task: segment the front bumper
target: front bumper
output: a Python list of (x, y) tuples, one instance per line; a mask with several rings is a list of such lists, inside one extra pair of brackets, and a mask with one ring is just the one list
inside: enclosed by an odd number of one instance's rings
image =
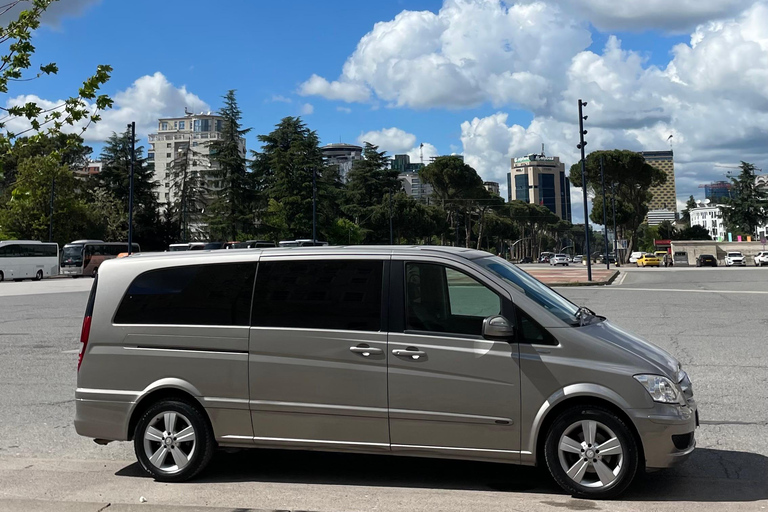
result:
[(686, 406), (666, 404), (657, 404), (651, 409), (636, 409), (629, 412), (642, 440), (646, 464), (646, 468), (651, 469), (670, 468), (685, 461), (695, 449), (695, 438), (694, 433), (699, 422), (697, 407), (694, 399), (689, 399)]

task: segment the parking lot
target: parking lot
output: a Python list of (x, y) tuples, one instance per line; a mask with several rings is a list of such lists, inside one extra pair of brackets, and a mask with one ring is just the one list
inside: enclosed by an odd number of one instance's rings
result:
[[(91, 279), (51, 279), (40, 282), (0, 283), (0, 456), (0, 510), (101, 510), (110, 502), (110, 510), (127, 510), (123, 504), (139, 506), (140, 497), (147, 499), (142, 510), (195, 507), (249, 508), (267, 510), (456, 510), (692, 510), (765, 510), (768, 506), (768, 351), (765, 332), (768, 327), (768, 268), (674, 268), (648, 269), (628, 267), (611, 286), (560, 288), (562, 294), (674, 353), (692, 378), (703, 424), (697, 432), (698, 447), (689, 462), (678, 468), (645, 476), (621, 499), (612, 503), (574, 500), (562, 493), (543, 471), (492, 464), (374, 456), (360, 456), (264, 450), (218, 454), (209, 470), (193, 483), (159, 484), (141, 475), (130, 444), (116, 443), (103, 447), (76, 435), (72, 424), (80, 325)], [(565, 272), (582, 272), (584, 268), (570, 267)]]

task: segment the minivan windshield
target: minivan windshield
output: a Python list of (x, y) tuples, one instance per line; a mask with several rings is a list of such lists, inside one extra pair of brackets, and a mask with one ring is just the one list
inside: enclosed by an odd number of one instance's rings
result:
[(514, 286), (528, 297), (536, 302), (562, 320), (572, 325), (580, 325), (579, 308), (564, 297), (512, 264), (501, 258), (494, 256), (477, 259), (475, 262)]

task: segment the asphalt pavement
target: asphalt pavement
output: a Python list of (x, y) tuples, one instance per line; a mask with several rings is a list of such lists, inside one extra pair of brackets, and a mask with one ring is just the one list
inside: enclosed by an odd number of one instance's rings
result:
[(397, 511), (624, 510), (768, 510), (768, 335), (768, 268), (742, 268), (621, 269), (623, 274), (610, 286), (561, 288), (560, 293), (676, 354), (691, 376), (703, 423), (697, 432), (698, 447), (686, 465), (644, 476), (619, 501), (605, 502), (575, 500), (563, 494), (544, 472), (533, 468), (455, 461), (265, 450), (217, 454), (211, 467), (196, 482), (164, 485), (145, 477), (136, 465), (132, 446), (124, 442), (101, 446), (76, 435), (72, 426), (79, 331), (91, 279), (0, 283), (0, 510), (171, 510), (232, 510), (237, 509), (335, 511), (364, 510)]

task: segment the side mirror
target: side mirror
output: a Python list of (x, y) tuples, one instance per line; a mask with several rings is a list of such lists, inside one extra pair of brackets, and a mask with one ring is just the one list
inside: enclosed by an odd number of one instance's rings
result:
[(485, 318), (483, 322), (482, 334), (484, 338), (491, 340), (510, 341), (514, 338), (514, 327), (504, 316), (498, 315)]

